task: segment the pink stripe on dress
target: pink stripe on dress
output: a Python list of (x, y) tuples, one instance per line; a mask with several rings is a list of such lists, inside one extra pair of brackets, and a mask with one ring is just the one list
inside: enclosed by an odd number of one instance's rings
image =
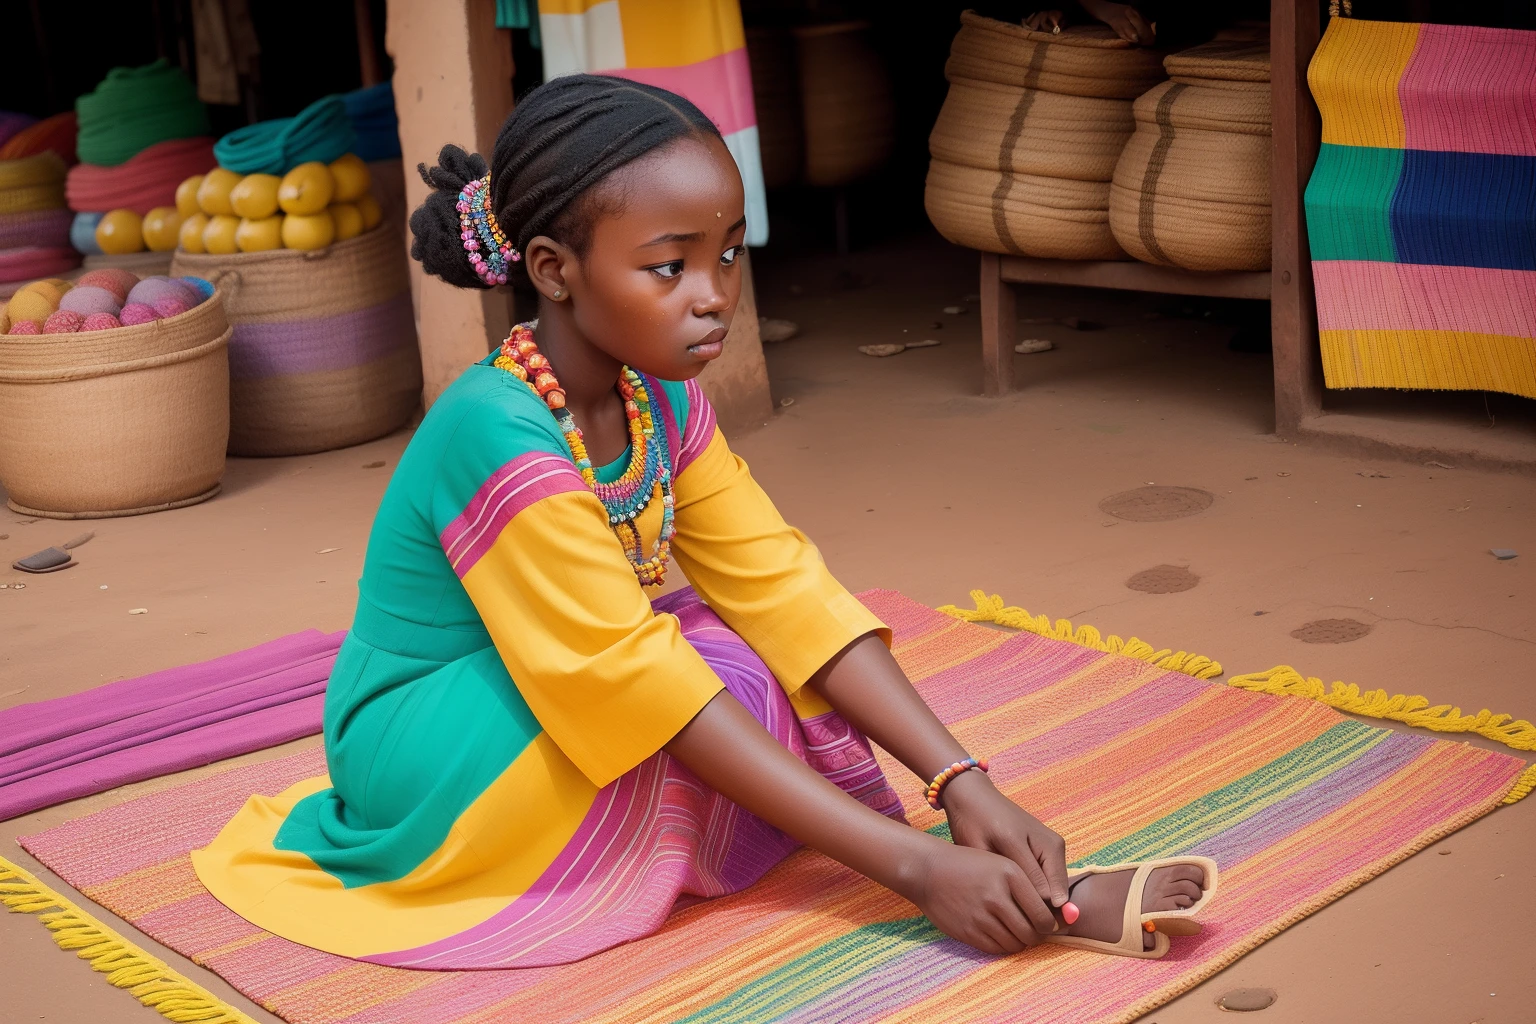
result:
[(1397, 87), (1405, 124), (1405, 144), (1408, 149), (1536, 156), (1536, 42), (1536, 32), (1464, 26), (1426, 24), (1421, 27), (1416, 48)]
[(716, 431), (716, 414), (696, 380), (690, 380), (685, 385), (689, 403), (689, 412), (684, 428), (676, 472), (680, 475), (687, 466), (706, 450)]
[(570, 460), (562, 456), (539, 452), (530, 452), (515, 458), (501, 467), (480, 487), (462, 513), (447, 526), (440, 537), (440, 543), (461, 580), (495, 542), (500, 534), (516, 515), (539, 500), (561, 493), (587, 490), (586, 484)]
[(738, 48), (712, 58), (691, 64), (671, 67), (627, 68), (603, 70), (597, 73), (621, 77), (666, 89), (685, 97), (699, 108), (717, 127), (723, 136), (757, 125), (749, 65), (745, 48)]
[(1322, 261), (1313, 263), (1319, 330), (1455, 331), (1528, 338), (1536, 337), (1536, 271), (1358, 261)]

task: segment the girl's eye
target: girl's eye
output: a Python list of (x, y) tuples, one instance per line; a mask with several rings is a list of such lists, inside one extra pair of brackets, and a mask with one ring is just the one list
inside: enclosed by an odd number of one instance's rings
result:
[(733, 266), (745, 247), (738, 245), (728, 249), (721, 255), (721, 264), (725, 266)]
[(683, 260), (676, 260), (648, 268), (653, 273), (663, 279), (671, 279), (676, 277), (683, 272)]

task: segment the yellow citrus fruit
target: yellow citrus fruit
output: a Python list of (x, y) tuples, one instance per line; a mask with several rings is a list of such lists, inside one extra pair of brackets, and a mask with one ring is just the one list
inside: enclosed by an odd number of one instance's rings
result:
[(201, 254), (206, 252), (203, 241), (203, 233), (209, 221), (208, 216), (199, 211), (184, 218), (179, 231), (179, 248), (187, 253)]
[(170, 251), (176, 248), (179, 238), (179, 233), (183, 218), (175, 207), (155, 207), (143, 218), (142, 231), (145, 244), (150, 251), (161, 252)]
[(233, 214), (246, 219), (256, 220), (271, 217), (278, 212), (278, 190), (282, 180), (274, 175), (256, 173), (245, 176), (229, 195)]
[(355, 204), (346, 202), (332, 203), (328, 209), (335, 224), (335, 241), (342, 241), (352, 238), (360, 234), (363, 229), (362, 215)]
[(370, 231), (379, 224), (382, 218), (382, 209), (373, 195), (366, 194), (355, 202), (362, 217), (362, 231)]
[(98, 246), (104, 254), (115, 255), (137, 253), (144, 249), (142, 217), (131, 209), (116, 209), (103, 214), (95, 230), (95, 238)]
[(296, 166), (283, 177), (278, 193), (279, 204), (286, 214), (311, 215), (322, 213), (331, 201), (336, 187), (330, 172), (324, 162), (312, 161)]
[(241, 252), (255, 252), (283, 248), (282, 228), (285, 217), (281, 215), (273, 215), (263, 218), (245, 218), (241, 220), (235, 236), (236, 243)]
[(177, 187), (175, 195), (175, 205), (178, 211), (185, 217), (189, 217), (198, 212), (200, 208), (197, 195), (205, 175), (198, 174), (187, 178)]
[(299, 250), (312, 250), (322, 248), (331, 244), (335, 237), (335, 223), (328, 209), (317, 213), (304, 215), (290, 214), (284, 220), (281, 231), (283, 244), (289, 248)]
[(348, 153), (330, 163), (329, 168), (335, 183), (333, 202), (353, 202), (367, 194), (371, 183), (371, 175), (367, 164), (354, 153)]
[(8, 306), (6, 307), (0, 307), (0, 334), (7, 333), (11, 324)]
[(210, 254), (232, 254), (238, 251), (236, 236), (241, 220), (229, 214), (218, 214), (210, 217), (202, 235), (204, 250)]
[(211, 216), (233, 214), (230, 199), (231, 192), (240, 183), (242, 176), (221, 166), (206, 173), (197, 190), (197, 200), (201, 211)]

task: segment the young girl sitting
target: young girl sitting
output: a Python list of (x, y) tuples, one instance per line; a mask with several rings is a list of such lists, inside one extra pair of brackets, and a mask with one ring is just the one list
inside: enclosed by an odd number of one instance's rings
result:
[[(490, 163), (448, 145), (424, 176), (434, 191), (412, 217), (413, 255), (427, 271), (458, 287), (489, 288), (525, 272), (539, 295), (539, 315), (444, 391), (414, 435), (383, 498), (368, 545), (355, 620), (330, 679), (323, 728), (329, 774), (249, 801), (193, 864), (212, 895), (257, 926), (313, 948), (376, 963), (435, 970), (564, 964), (656, 931), (676, 903), (741, 891), (804, 842), (911, 900), (944, 932), (990, 954), (1012, 953), (1044, 940), (1089, 943), (1137, 956), (1161, 955), (1169, 941), (1137, 927), (1143, 919), (1184, 920), (1209, 886), (1204, 860), (1067, 876), (1061, 838), (1001, 794), (917, 695), (887, 648), (890, 633), (831, 576), (811, 542), (787, 525), (726, 443), (694, 378), (721, 352), (740, 295), (744, 197), (738, 171), (715, 126), (684, 98), (619, 78), (573, 75), (530, 91), (500, 131)], [(949, 816), (954, 844), (908, 826), (865, 736), (910, 767)], [(679, 570), (693, 586), (651, 602), (644, 590)]]

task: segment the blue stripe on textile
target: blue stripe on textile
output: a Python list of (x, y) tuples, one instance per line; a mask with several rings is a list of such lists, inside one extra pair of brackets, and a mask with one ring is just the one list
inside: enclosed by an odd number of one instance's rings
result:
[(1393, 198), (1390, 217), (1397, 262), (1523, 270), (1536, 270), (1536, 157), (1490, 154), (1405, 150), (1401, 178)]

